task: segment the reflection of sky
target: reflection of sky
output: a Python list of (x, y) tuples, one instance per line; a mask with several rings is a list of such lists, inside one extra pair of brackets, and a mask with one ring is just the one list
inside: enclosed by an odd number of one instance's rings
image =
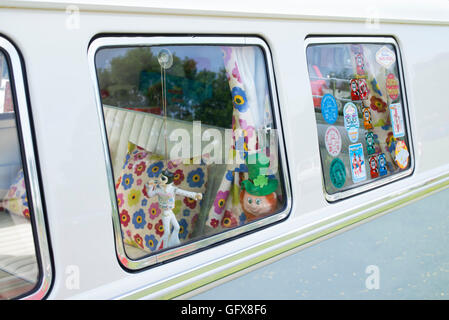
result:
[[(224, 68), (222, 51), (219, 46), (206, 45), (208, 46), (153, 46), (151, 50), (156, 57), (161, 48), (168, 48), (172, 54), (182, 59), (187, 57), (196, 61), (198, 71), (206, 70), (216, 72), (223, 68)], [(110, 63), (113, 58), (125, 56), (128, 50), (132, 50), (133, 48), (128, 47), (126, 48), (111, 48), (99, 50), (96, 57), (96, 61), (97, 67), (102, 69), (110, 67)]]

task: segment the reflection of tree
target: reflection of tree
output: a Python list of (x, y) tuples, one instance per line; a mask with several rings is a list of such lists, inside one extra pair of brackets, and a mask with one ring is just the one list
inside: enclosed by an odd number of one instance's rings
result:
[[(167, 87), (167, 110), (170, 117), (188, 121), (197, 120), (210, 124), (225, 127), (230, 127), (232, 112), (232, 103), (230, 91), (224, 68), (218, 72), (206, 70), (198, 71), (196, 61), (188, 57), (181, 59), (173, 54), (173, 66), (166, 71)], [(160, 66), (155, 55), (149, 47), (128, 49), (125, 55), (113, 58), (107, 68), (97, 70), (103, 103), (120, 107), (137, 108), (141, 110), (155, 108), (160, 112), (162, 104), (162, 89), (160, 77)]]

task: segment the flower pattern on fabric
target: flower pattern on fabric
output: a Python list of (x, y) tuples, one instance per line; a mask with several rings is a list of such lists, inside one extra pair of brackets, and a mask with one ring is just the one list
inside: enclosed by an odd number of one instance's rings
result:
[(236, 219), (233, 215), (231, 211), (226, 210), (224, 214), (222, 222), (222, 226), (226, 228), (232, 228), (238, 226), (237, 220)]
[(25, 184), (24, 174), (21, 168), (17, 173), (4, 197), (0, 202), (0, 206), (3, 210), (6, 209), (9, 213), (13, 214), (29, 219), (31, 214), (28, 203)]
[(241, 113), (243, 113), (247, 111), (249, 106), (247, 102), (247, 98), (245, 93), (244, 90), (239, 87), (234, 87), (231, 91), (234, 107)]
[(184, 175), (182, 170), (179, 169), (174, 172), (173, 181), (174, 185), (180, 185), (184, 180)]
[(159, 220), (156, 224), (155, 226), (156, 234), (161, 237), (163, 236), (164, 230), (163, 224), (162, 220)]
[(123, 174), (122, 185), (125, 191), (131, 188), (134, 181), (133, 175), (131, 174), (125, 174), (124, 176)]
[(220, 214), (222, 213), (225, 204), (229, 194), (229, 191), (219, 191), (217, 194), (217, 195), (214, 202), (214, 209), (215, 213)]
[(143, 240), (141, 236), (139, 235), (141, 234), (135, 234), (134, 236), (134, 240), (137, 245), (142, 248), (143, 248)]
[(197, 201), (188, 197), (184, 197), (184, 200), (183, 201), (185, 205), (191, 209), (194, 209), (196, 207)]
[(145, 171), (146, 167), (145, 161), (144, 163), (143, 161), (141, 162), (140, 163), (136, 165), (134, 172), (137, 176), (139, 176)]
[(121, 208), (123, 206), (124, 202), (124, 198), (122, 193), (118, 194), (117, 195), (117, 200), (118, 208)]
[(240, 128), (243, 132), (244, 137), (249, 139), (252, 138), (255, 131), (255, 128), (252, 126), (248, 125), (246, 121), (243, 119), (239, 119)]
[(145, 235), (145, 243), (146, 247), (152, 251), (154, 251), (157, 247), (158, 242), (155, 236), (153, 235)]
[(150, 178), (157, 177), (158, 177), (162, 170), (164, 165), (162, 161), (161, 161), (154, 163), (148, 167), (147, 173)]
[(242, 83), (241, 76), (240, 78), (240, 73), (236, 62), (234, 65), (234, 68), (232, 70), (232, 76), (240, 83)]
[(180, 229), (179, 232), (179, 238), (182, 239), (186, 239), (187, 236), (189, 231), (188, 230), (188, 225), (186, 219), (181, 219), (179, 222)]
[(127, 210), (122, 210), (120, 214), (120, 220), (122, 225), (126, 227), (126, 225), (127, 227), (130, 220), (130, 217)]
[(140, 191), (136, 189), (132, 189), (128, 194), (128, 198), (127, 198), (129, 206), (134, 206), (138, 204), (140, 200), (141, 194), (141, 192)]
[(161, 213), (161, 209), (159, 208), (159, 204), (156, 202), (155, 202), (151, 204), (148, 210), (149, 212), (149, 216), (151, 220), (153, 220), (157, 218)]
[(133, 216), (132, 222), (135, 228), (138, 229), (143, 229), (145, 226), (146, 225), (145, 214), (143, 210), (144, 209), (140, 209), (134, 213)]

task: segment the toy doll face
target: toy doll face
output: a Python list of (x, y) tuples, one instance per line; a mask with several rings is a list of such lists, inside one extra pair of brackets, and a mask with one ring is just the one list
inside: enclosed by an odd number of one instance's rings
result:
[[(245, 191), (242, 200), (242, 206), (244, 210), (256, 216), (268, 214), (273, 212), (275, 208), (276, 204), (276, 200), (275, 193), (273, 193), (267, 196), (258, 196), (252, 195)], [(274, 198), (273, 195), (274, 194)]]

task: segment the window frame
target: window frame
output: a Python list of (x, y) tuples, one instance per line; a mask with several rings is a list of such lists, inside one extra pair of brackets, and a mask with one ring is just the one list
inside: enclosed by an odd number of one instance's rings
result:
[[(290, 187), (290, 176), (289, 176), (281, 117), (270, 49), (264, 40), (255, 36), (251, 37), (235, 36), (180, 35), (176, 36), (162, 35), (140, 35), (136, 36), (130, 35), (117, 36), (99, 35), (92, 40), (88, 49), (88, 63), (94, 87), (95, 98), (101, 131), (110, 199), (116, 251), (120, 265), (129, 271), (139, 270), (176, 259), (211, 247), (225, 241), (231, 241), (250, 232), (259, 231), (264, 227), (283, 221), (289, 216), (292, 205), (292, 195)], [(264, 56), (268, 85), (272, 107), (272, 117), (278, 133), (278, 146), (280, 170), (279, 172), (282, 177), (285, 202), (283, 209), (277, 213), (247, 224), (211, 235), (206, 235), (201, 239), (187, 243), (172, 249), (168, 249), (145, 256), (140, 259), (132, 259), (127, 256), (123, 243), (115, 190), (115, 184), (103, 109), (100, 93), (95, 61), (96, 54), (100, 49), (127, 46), (133, 47), (146, 46), (162, 46), (164, 45), (170, 46), (181, 45), (214, 45), (237, 46), (251, 45), (260, 47)]]
[[(344, 36), (308, 36), (304, 42), (304, 52), (306, 60), (306, 67), (308, 70), (307, 51), (308, 47), (312, 45), (351, 44), (391, 44), (394, 48), (396, 56), (400, 89), (401, 101), (404, 113), (404, 121), (406, 129), (406, 134), (410, 156), (410, 167), (403, 171), (384, 178), (360, 186), (356, 186), (350, 189), (332, 194), (328, 193), (325, 186), (322, 155), (319, 149), (319, 141), (317, 140), (318, 152), (320, 156), (320, 162), (322, 186), (325, 199), (330, 203), (345, 199), (374, 189), (388, 184), (411, 175), (414, 171), (415, 165), (415, 155), (413, 146), (412, 131), (410, 120), (409, 109), (404, 77), (401, 53), (398, 43), (393, 37), (371, 36), (354, 36), (350, 37)], [(310, 90), (310, 101), (313, 106), (313, 98)], [(307, 72), (309, 86), (310, 84), (309, 72)], [(317, 125), (316, 118), (314, 123)]]
[(17, 48), (6, 38), (0, 34), (0, 50), (4, 55), (7, 61), (15, 117), (21, 158), (23, 169), (28, 201), (31, 213), (30, 226), (32, 230), (36, 257), (39, 273), (35, 287), (30, 291), (15, 297), (15, 299), (43, 299), (48, 293), (52, 284), (53, 276), (53, 267), (51, 258), (50, 245), (44, 213), (44, 208), (39, 177), (40, 175), (37, 161), (32, 124), (32, 117), (27, 94), (27, 87), (25, 80), (24, 64)]

